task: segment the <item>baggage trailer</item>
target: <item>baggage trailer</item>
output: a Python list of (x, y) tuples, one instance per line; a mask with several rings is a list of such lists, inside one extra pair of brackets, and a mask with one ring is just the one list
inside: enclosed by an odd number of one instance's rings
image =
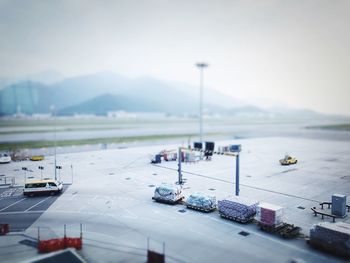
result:
[(350, 223), (340, 222), (333, 223), (329, 222), (322, 222), (312, 226), (310, 229), (310, 235), (307, 243), (313, 247), (338, 256), (345, 258), (350, 259), (350, 251), (349, 247), (350, 233)]
[(173, 205), (178, 204), (182, 204), (184, 199), (184, 197), (182, 197), (176, 200), (173, 200), (156, 197), (152, 197), (153, 200), (160, 203), (168, 204)]
[(243, 224), (247, 224), (248, 223), (253, 222), (254, 218), (254, 215), (250, 217), (244, 218), (237, 217), (226, 215), (222, 213), (219, 212), (219, 214), (221, 217), (231, 221), (238, 222)]
[(207, 213), (212, 212), (216, 210), (216, 207), (213, 207), (209, 209), (201, 208), (203, 207), (194, 206), (187, 204), (186, 203), (187, 208), (194, 210), (197, 210), (198, 211)]
[(259, 222), (258, 225), (259, 226), (261, 230), (275, 234), (279, 235), (282, 237), (287, 239), (292, 238), (299, 236), (301, 229), (300, 227), (296, 226), (293, 224), (291, 224), (283, 222), (279, 225), (275, 226), (276, 225), (266, 225)]
[(174, 205), (180, 203), (184, 200), (184, 196), (182, 196), (181, 191), (182, 193), (182, 189), (177, 186), (165, 184), (163, 184), (156, 187), (154, 192), (154, 196), (151, 198), (157, 202)]
[(256, 210), (258, 202), (246, 198), (235, 196), (228, 196), (222, 200), (218, 200), (218, 205), (219, 215), (223, 218), (233, 221), (245, 224), (252, 221), (253, 220), (255, 215), (256, 215)]
[(216, 197), (213, 195), (206, 194), (201, 192), (194, 192), (186, 199), (186, 203), (184, 204), (188, 207), (187, 208), (207, 213), (211, 212), (216, 210)]

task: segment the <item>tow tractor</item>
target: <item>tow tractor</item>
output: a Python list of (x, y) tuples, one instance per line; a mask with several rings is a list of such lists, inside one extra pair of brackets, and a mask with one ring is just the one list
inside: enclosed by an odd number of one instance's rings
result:
[(285, 155), (284, 159), (280, 159), (279, 161), (281, 165), (288, 165), (295, 164), (297, 163), (297, 159), (293, 157), (292, 157), (287, 154), (288, 155)]

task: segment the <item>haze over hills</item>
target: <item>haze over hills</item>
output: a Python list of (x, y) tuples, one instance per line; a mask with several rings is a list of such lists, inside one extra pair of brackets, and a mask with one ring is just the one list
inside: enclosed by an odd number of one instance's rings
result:
[[(198, 105), (199, 89), (180, 82), (167, 82), (148, 77), (130, 78), (107, 72), (80, 76), (65, 79), (57, 83), (50, 85), (35, 81), (24, 81), (9, 85), (0, 91), (0, 115), (12, 115), (20, 112), (25, 114), (50, 113), (50, 107), (54, 104), (58, 115), (88, 114), (105, 115), (110, 111), (147, 112), (160, 112), (179, 115), (198, 115)], [(205, 87), (204, 98), (204, 104), (205, 112), (209, 114), (217, 114), (244, 117), (266, 117), (271, 118), (284, 116), (295, 117), (321, 118), (323, 115), (310, 111), (280, 109), (263, 109), (243, 102), (234, 98), (219, 93)]]
[[(194, 88), (182, 83), (167, 83), (153, 78), (145, 77), (133, 79), (107, 72), (75, 77), (66, 79), (53, 85), (46, 85), (40, 82), (28, 81), (24, 81), (13, 84), (6, 87), (0, 91), (0, 102), (1, 100), (0, 113), (3, 115), (9, 115), (17, 113), (19, 108), (22, 113), (30, 114), (37, 113), (50, 113), (50, 105), (55, 105), (59, 114), (89, 113), (104, 114), (96, 103), (103, 103), (108, 98), (107, 93), (111, 97), (115, 96), (113, 104), (110, 98), (107, 104), (111, 106), (107, 110), (118, 110), (173, 113), (186, 113), (191, 114), (198, 111), (198, 88)], [(208, 109), (217, 111), (227, 108), (231, 108), (233, 104), (239, 105), (236, 100), (207, 89), (206, 88), (205, 99), (210, 98), (209, 102), (205, 104)]]

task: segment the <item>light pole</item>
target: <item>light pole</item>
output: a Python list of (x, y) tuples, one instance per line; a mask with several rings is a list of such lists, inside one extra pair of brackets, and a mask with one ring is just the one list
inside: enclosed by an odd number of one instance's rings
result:
[(56, 169), (59, 169), (59, 181), (61, 181), (60, 171), (62, 168), (62, 166), (56, 166)]
[(57, 144), (56, 137), (56, 125), (55, 110), (55, 106), (53, 105), (51, 105), (50, 108), (52, 112), (52, 115), (54, 123), (54, 168), (55, 180), (57, 180), (56, 161), (56, 148)]
[(42, 181), (42, 173), (44, 172), (42, 172), (44, 169), (44, 167), (42, 166), (40, 166), (37, 168), (41, 170), (41, 179)]
[(26, 175), (27, 167), (22, 167), (22, 169), (24, 172), (24, 180), (25, 178), (24, 182), (26, 185)]
[(71, 163), (71, 184), (73, 184), (73, 166)]
[(200, 72), (200, 95), (199, 112), (199, 122), (200, 138), (200, 142), (203, 143), (203, 105), (203, 72), (204, 68), (208, 67), (209, 65), (208, 63), (200, 62), (195, 65), (199, 68)]

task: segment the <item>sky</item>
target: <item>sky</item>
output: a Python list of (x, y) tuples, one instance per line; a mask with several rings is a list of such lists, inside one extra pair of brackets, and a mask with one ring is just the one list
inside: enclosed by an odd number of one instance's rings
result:
[(149, 76), (164, 80), (183, 82), (195, 86), (199, 86), (199, 72), (194, 63), (204, 61), (210, 64), (204, 73), (204, 85), (236, 98), (262, 106), (282, 105), (297, 108), (306, 108), (325, 113), (350, 115), (350, 0), (222, 0), (122, 0), (107, 1), (13, 0), (0, 0), (0, 77), (24, 76), (50, 70), (55, 70), (68, 77), (93, 73), (101, 71), (110, 71), (130, 77)]

